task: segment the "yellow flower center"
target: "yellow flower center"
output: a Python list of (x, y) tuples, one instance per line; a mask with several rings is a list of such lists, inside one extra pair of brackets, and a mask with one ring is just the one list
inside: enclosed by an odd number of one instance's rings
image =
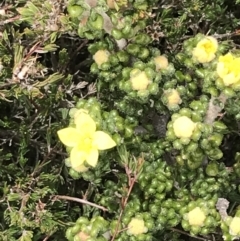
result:
[(202, 45), (202, 46), (208, 54), (209, 53), (216, 51), (215, 50), (215, 49), (213, 45), (211, 44), (213, 43), (207, 42)]
[(231, 235), (238, 236), (240, 235), (240, 217), (234, 217), (230, 224), (230, 227), (229, 225)]
[(156, 67), (156, 71), (163, 69), (166, 69), (167, 68), (169, 63), (168, 64), (168, 60), (165, 56), (161, 55), (163, 56), (158, 56), (154, 58), (154, 60)]
[(182, 101), (180, 96), (177, 90), (173, 89), (172, 90), (168, 90), (170, 91), (166, 93), (168, 101), (168, 105), (171, 106), (178, 104), (181, 104)]
[(146, 90), (148, 86), (151, 82), (150, 79), (149, 79), (144, 71), (140, 71), (139, 69), (133, 69), (130, 74), (130, 80), (132, 84), (132, 89), (135, 90)]
[(138, 218), (132, 218), (129, 224), (128, 223), (128, 228), (127, 232), (129, 235), (133, 235), (137, 236), (136, 235), (145, 233), (149, 230), (145, 227), (143, 220)]
[(83, 140), (80, 144), (81, 149), (82, 149), (87, 152), (88, 152), (92, 149), (92, 145), (93, 139), (88, 137), (87, 137), (84, 139)]
[(198, 207), (195, 208), (191, 211), (188, 213), (188, 220), (190, 225), (197, 226), (202, 226), (206, 218), (206, 217), (203, 211)]
[(102, 64), (107, 62), (110, 55), (110, 53), (106, 50), (98, 50), (93, 56), (94, 61), (97, 63), (97, 64), (99, 68)]
[(175, 120), (173, 124), (173, 128), (175, 135), (179, 138), (190, 138), (192, 135), (196, 125), (191, 119), (185, 116), (181, 116)]

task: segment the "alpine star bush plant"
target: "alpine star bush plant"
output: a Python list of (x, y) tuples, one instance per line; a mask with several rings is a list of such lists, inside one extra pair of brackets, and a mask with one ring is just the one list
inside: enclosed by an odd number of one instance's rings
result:
[(240, 140), (239, 136), (240, 104), (240, 61), (239, 40), (240, 5), (239, 1), (216, 0), (152, 1), (134, 0), (55, 0), (46, 1), (28, 0), (6, 1), (0, 4), (0, 193), (0, 240), (7, 241), (89, 241), (220, 240), (228, 241), (240, 239)]

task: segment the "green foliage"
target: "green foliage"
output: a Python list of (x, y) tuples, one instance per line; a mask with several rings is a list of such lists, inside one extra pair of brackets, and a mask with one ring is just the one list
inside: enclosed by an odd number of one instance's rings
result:
[[(113, 241), (196, 240), (233, 240), (240, 237), (240, 217), (239, 213), (240, 195), (239, 98), (240, 94), (239, 11), (239, 1), (205, 0), (164, 1), (120, 0), (90, 0), (48, 1), (26, 0), (10, 1), (6, 0), (0, 6), (0, 218), (0, 241), (45, 241), (49, 240), (90, 241)], [(94, 168), (84, 163), (85, 169), (71, 169), (71, 146), (66, 148), (60, 142), (56, 132), (68, 126), (74, 127), (76, 112), (83, 109), (88, 113), (96, 124), (97, 131), (104, 131), (117, 143), (115, 148), (99, 151), (98, 165)], [(80, 146), (90, 142), (88, 138)]]

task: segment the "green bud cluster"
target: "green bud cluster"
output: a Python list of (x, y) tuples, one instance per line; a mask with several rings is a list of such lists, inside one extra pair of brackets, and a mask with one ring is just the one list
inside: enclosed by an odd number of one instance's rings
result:
[[(181, 104), (184, 105), (187, 103), (197, 95), (198, 91), (198, 84), (196, 80), (191, 77), (193, 76), (189, 73), (183, 73), (183, 71), (178, 70), (173, 73), (171, 80), (169, 80), (169, 76), (163, 76), (163, 88), (164, 92), (161, 98), (162, 102), (167, 106), (170, 111), (174, 111), (175, 112), (179, 109)], [(165, 70), (163, 70), (162, 74), (164, 75)]]
[(221, 224), (222, 236), (225, 241), (229, 241), (236, 240), (240, 238), (240, 211), (238, 208), (237, 211), (234, 217), (228, 216), (221, 220)]
[[(74, 29), (76, 28), (80, 37), (90, 39), (98, 39), (103, 37), (106, 32), (117, 41), (121, 41), (123, 39), (132, 39), (137, 34), (141, 32), (145, 29), (147, 22), (148, 15), (147, 14), (152, 8), (153, 1), (146, 3), (142, 1), (129, 1), (131, 2), (125, 0), (121, 1), (103, 1), (105, 0), (91, 2), (82, 0), (72, 0), (68, 2), (67, 10)], [(145, 53), (149, 49), (145, 48)], [(128, 5), (131, 4), (131, 7)]]
[[(228, 98), (225, 104), (224, 109), (228, 115), (234, 116), (235, 120), (238, 121), (240, 120), (240, 108), (238, 104), (238, 99), (239, 97), (237, 96), (235, 96), (231, 98)], [(234, 126), (235, 128), (235, 125)]]
[(220, 216), (215, 207), (217, 200), (208, 200), (199, 199), (190, 202), (185, 206), (181, 208), (180, 213), (181, 214), (183, 218), (181, 224), (183, 229), (193, 235), (201, 234), (202, 235), (206, 235), (212, 232), (219, 226), (220, 222)]
[(160, 209), (157, 217), (156, 218), (156, 222), (157, 228), (158, 230), (162, 230), (168, 228), (177, 226), (181, 221), (182, 217), (180, 214), (180, 210), (182, 206), (184, 206), (185, 203), (181, 201), (177, 201), (171, 198), (170, 198), (163, 200), (161, 203)]
[[(140, 186), (140, 187), (144, 193), (144, 196), (145, 200), (153, 199), (159, 202), (165, 198), (167, 193), (171, 191), (173, 187), (173, 183), (172, 174), (170, 167), (165, 162), (160, 159), (158, 159), (151, 163), (150, 163), (146, 161), (143, 166), (143, 170), (139, 177), (138, 181)], [(151, 213), (154, 214), (154, 212)]]
[(143, 106), (139, 103), (132, 103), (134, 102), (125, 96), (122, 100), (119, 100), (114, 103), (115, 106), (117, 110), (118, 110), (123, 114), (127, 116), (129, 116), (137, 118), (142, 117), (143, 110)]
[(147, 47), (151, 41), (151, 39), (148, 34), (143, 33), (139, 33), (135, 35), (131, 42), (127, 45), (126, 50), (130, 55), (139, 59), (143, 61), (149, 59), (149, 57), (157, 51), (157, 49), (149, 47)]
[(96, 202), (105, 207), (107, 207), (109, 212), (116, 212), (119, 208), (120, 203), (123, 193), (120, 186), (116, 183), (110, 180), (107, 180), (104, 184), (104, 189), (102, 193), (97, 193), (94, 198)]
[(123, 38), (128, 39), (130, 39), (135, 36), (136, 32), (136, 30), (140, 30), (144, 29), (145, 25), (146, 24), (142, 21), (139, 23), (134, 20), (133, 15), (129, 15), (123, 16), (122, 13), (118, 12), (116, 13), (112, 13), (110, 16), (112, 22), (114, 26), (111, 32), (111, 35), (115, 38), (113, 39), (119, 40)]
[(118, 87), (121, 91), (125, 92), (129, 98), (130, 99), (136, 101), (140, 103), (147, 103), (150, 97), (155, 95), (159, 93), (159, 88), (158, 83), (160, 82), (161, 78), (161, 74), (155, 72), (155, 67), (151, 64), (153, 63), (146, 63), (146, 64), (141, 61), (138, 61), (134, 63), (132, 68), (128, 67), (124, 68), (122, 72), (122, 78), (119, 82)]
[(167, 143), (164, 143), (162, 139), (152, 142), (142, 142), (140, 146), (140, 150), (146, 155), (146, 159), (150, 162), (152, 162), (160, 158), (164, 154), (164, 150)]
[(190, 190), (192, 197), (199, 198), (201, 198), (205, 200), (210, 200), (215, 199), (221, 197), (225, 197), (227, 198), (229, 193), (231, 193), (236, 187), (236, 185), (232, 184), (231, 183), (231, 179), (230, 172), (228, 171), (223, 163), (216, 163), (214, 160), (207, 165), (206, 170), (206, 175), (204, 172), (203, 168), (199, 168), (197, 171), (198, 174), (195, 176), (194, 180), (191, 181), (190, 186)]
[(188, 204), (192, 199), (191, 193), (190, 192), (188, 188), (180, 187), (178, 187), (178, 183), (176, 181), (175, 186), (176, 184), (176, 189), (174, 191), (173, 196), (174, 200), (177, 200), (176, 206), (177, 205), (180, 207), (182, 207)]
[(91, 44), (88, 48), (89, 52), (93, 55), (94, 62), (91, 66), (90, 72), (94, 74), (98, 74), (99, 79), (103, 81), (104, 82), (109, 82), (109, 84), (112, 84), (116, 82), (118, 78), (119, 74), (122, 70), (123, 67), (128, 65), (130, 58), (130, 56), (126, 50), (120, 50), (116, 51), (116, 48), (114, 43), (109, 37), (105, 37), (102, 41)]
[[(121, 229), (126, 229), (126, 231), (122, 231), (117, 235), (115, 240), (120, 241), (128, 240), (135, 241), (151, 241), (153, 232), (155, 229), (155, 225), (154, 220), (148, 212), (138, 212), (133, 208), (129, 209), (128, 206), (126, 211), (123, 215)], [(113, 221), (112, 228), (113, 226), (112, 232), (114, 233), (116, 226), (116, 221)]]
[(113, 138), (118, 145), (119, 145), (125, 140), (131, 139), (133, 137), (134, 129), (137, 125), (138, 123), (136, 119), (130, 117), (125, 119), (119, 115), (118, 111), (114, 110), (113, 110), (109, 112), (104, 112), (103, 115), (104, 122), (103, 126), (103, 130), (105, 130), (109, 132), (113, 135)]
[(204, 110), (207, 107), (198, 101), (193, 101), (190, 105), (193, 110), (189, 108), (183, 108), (177, 113), (173, 113), (171, 120), (168, 124), (168, 129), (166, 135), (166, 139), (172, 143), (174, 149), (180, 150), (181, 154), (177, 158), (177, 162), (181, 165), (187, 164), (189, 168), (194, 169), (198, 168), (206, 157), (212, 160), (218, 160), (222, 158), (223, 154), (219, 147), (221, 145), (223, 138), (223, 134), (227, 127), (223, 122), (219, 121), (214, 121), (212, 125), (203, 122)]
[(88, 3), (83, 0), (78, 0), (76, 1), (69, 1), (67, 8), (70, 18), (74, 27), (77, 28), (78, 35), (82, 38), (93, 39), (102, 37), (104, 34), (104, 21), (103, 12), (105, 12), (109, 9), (105, 1), (96, 1), (96, 5), (92, 6)]
[(68, 241), (96, 241), (108, 241), (109, 222), (107, 221), (103, 218), (99, 216), (94, 217), (90, 220), (83, 216), (79, 218), (78, 218), (74, 226), (71, 227), (67, 229), (66, 233), (66, 237)]

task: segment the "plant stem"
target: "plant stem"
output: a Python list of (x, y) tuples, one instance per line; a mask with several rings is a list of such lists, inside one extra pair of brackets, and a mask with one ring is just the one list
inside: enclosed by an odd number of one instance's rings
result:
[(59, 199), (73, 201), (77, 202), (91, 206), (95, 207), (96, 208), (100, 209), (104, 211), (108, 211), (108, 209), (104, 207), (94, 203), (90, 202), (86, 200), (74, 197), (67, 196), (63, 195), (58, 195), (54, 196), (55, 199)]
[[(132, 179), (130, 175), (128, 175), (129, 181), (129, 185), (130, 183), (127, 195), (124, 199), (124, 200), (120, 214), (118, 220), (117, 226), (115, 231), (112, 237), (111, 241), (115, 241), (114, 240), (116, 236), (119, 232), (119, 227), (120, 223), (123, 213), (124, 210), (130, 195), (134, 185), (137, 179), (137, 175), (134, 175), (134, 176)], [(128, 167), (125, 167), (127, 174), (128, 172)]]

